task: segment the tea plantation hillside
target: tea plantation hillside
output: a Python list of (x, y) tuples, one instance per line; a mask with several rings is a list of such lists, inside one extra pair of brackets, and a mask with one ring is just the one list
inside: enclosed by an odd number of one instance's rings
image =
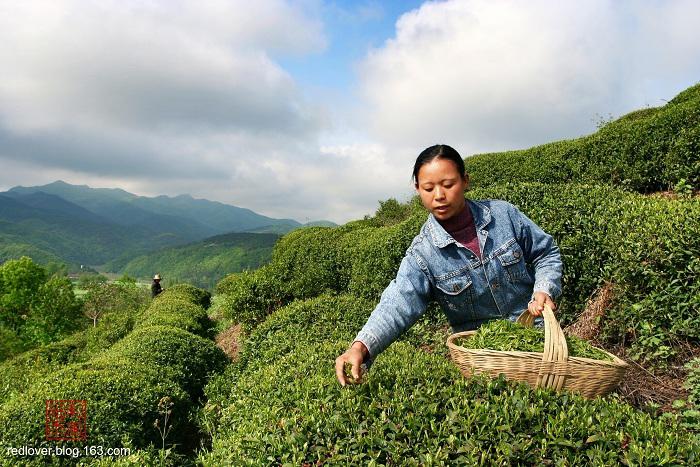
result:
[[(605, 283), (613, 284), (615, 292), (613, 302), (600, 325), (609, 344), (623, 339), (626, 345), (647, 359), (663, 362), (673, 358), (675, 349), (682, 342), (698, 343), (700, 324), (700, 282), (694, 280), (700, 271), (700, 200), (655, 198), (597, 185), (528, 183), (524, 184), (496, 185), (472, 191), (469, 196), (475, 199), (495, 198), (509, 200), (555, 237), (561, 250), (564, 263), (564, 293), (559, 305), (559, 315), (563, 325), (572, 323), (583, 310), (587, 300)], [(229, 276), (217, 285), (217, 292), (227, 297), (225, 306), (231, 319), (251, 325), (261, 322), (272, 310), (295, 299), (311, 298), (325, 292), (344, 293), (375, 301), (394, 276), (406, 249), (426, 217), (425, 211), (416, 205), (406, 219), (393, 225), (379, 226), (372, 220), (355, 221), (334, 229), (320, 228), (299, 230), (283, 237), (274, 249), (272, 263), (255, 271)]]
[[(210, 293), (188, 285), (177, 285), (162, 293), (141, 314), (122, 309), (117, 318), (53, 344), (33, 350), (2, 363), (0, 367), (0, 441), (0, 465), (74, 465), (79, 461), (85, 464), (104, 462), (111, 463), (110, 459), (86, 455), (76, 456), (15, 456), (6, 448), (28, 446), (38, 449), (58, 445), (66, 447), (100, 446), (104, 449), (128, 449), (131, 455), (119, 458), (130, 465), (184, 464), (203, 439), (196, 418), (202, 404), (203, 389), (209, 377), (225, 368), (228, 359), (212, 340), (212, 324), (204, 308), (209, 305)], [(87, 400), (87, 440), (58, 443), (46, 439), (45, 400)]]
[(699, 440), (672, 423), (658, 420), (612, 397), (589, 401), (575, 395), (560, 395), (498, 380), (465, 379), (441, 352), (424, 352), (417, 342), (427, 342), (431, 333), (442, 341), (444, 334), (433, 329), (434, 316), (379, 357), (363, 385), (341, 388), (335, 378), (333, 361), (347, 346), (358, 326), (372, 310), (373, 301), (346, 294), (324, 294), (312, 299), (300, 300), (276, 311), (250, 334), (240, 360), (206, 386), (207, 401), (203, 421), (213, 438), (212, 451), (200, 454), (202, 465), (478, 465), (693, 465), (700, 461)]
[(475, 155), (464, 160), (474, 186), (520, 181), (537, 182), (590, 182), (614, 185), (645, 193), (672, 189), (683, 192), (700, 189), (700, 83), (682, 92), (662, 107), (641, 109), (630, 113), (602, 126), (596, 133), (581, 138), (550, 143), (524, 150)]
[[(613, 396), (592, 402), (573, 395), (559, 396), (499, 382), (465, 381), (446, 359), (444, 317), (434, 309), (373, 365), (367, 384), (342, 390), (334, 377), (333, 363), (368, 317), (386, 284), (393, 278), (406, 248), (427, 215), (415, 202), (403, 209), (405, 220), (382, 226), (384, 214), (331, 229), (306, 229), (285, 235), (274, 249), (272, 262), (259, 270), (228, 277), (218, 285), (217, 307), (228, 319), (246, 324), (249, 336), (238, 362), (208, 384), (205, 422), (213, 438), (213, 451), (199, 456), (204, 465), (323, 462), (333, 465), (346, 463), (489, 464), (553, 462), (644, 465), (657, 464), (694, 464), (700, 452), (693, 409), (685, 411), (687, 416), (660, 421)], [(473, 199), (497, 198), (511, 201), (558, 240), (566, 267), (559, 315), (565, 325), (577, 319), (587, 300), (605, 283), (613, 284), (614, 298), (601, 322), (601, 339), (610, 346), (625, 344), (630, 353), (652, 366), (674, 365), (689, 345), (698, 347), (700, 289), (695, 278), (700, 272), (700, 199), (653, 198), (599, 185), (526, 183), (498, 185), (469, 192)]]
[[(606, 292), (603, 312), (592, 324), (599, 344), (635, 362), (649, 374), (672, 377), (688, 390), (662, 414), (655, 405), (631, 405), (618, 395), (587, 401), (574, 394), (556, 394), (503, 381), (463, 378), (446, 357), (447, 321), (434, 303), (414, 326), (375, 361), (364, 385), (341, 388), (334, 376), (334, 359), (348, 346), (395, 275), (403, 255), (428, 214), (415, 200), (405, 205), (384, 202), (375, 216), (334, 228), (307, 229), (286, 234), (276, 245), (270, 263), (255, 271), (228, 276), (217, 285), (214, 314), (244, 327), (240, 359), (208, 383), (202, 423), (212, 438), (212, 449), (198, 456), (203, 465), (615, 465), (697, 465), (700, 461), (700, 359), (700, 312), (700, 198), (689, 196), (698, 187), (700, 134), (700, 85), (683, 92), (663, 108), (642, 110), (605, 125), (594, 135), (567, 142), (553, 143), (528, 150), (471, 157), (465, 160), (477, 188), (466, 195), (471, 199), (507, 199), (557, 239), (564, 262), (564, 294), (558, 306), (562, 326), (577, 322), (591, 300)], [(671, 187), (682, 196), (658, 197), (643, 194)]]

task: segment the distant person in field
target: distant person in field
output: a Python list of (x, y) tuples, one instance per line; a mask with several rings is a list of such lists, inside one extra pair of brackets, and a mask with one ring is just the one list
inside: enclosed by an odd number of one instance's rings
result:
[[(555, 311), (555, 301), (561, 294), (562, 263), (559, 250), (552, 237), (511, 204), (500, 200), (472, 200), (464, 198), (470, 181), (462, 158), (456, 150), (446, 145), (435, 145), (424, 150), (415, 161), (413, 172), (414, 186), (429, 216), (407, 250), (394, 280), (386, 287), (379, 302), (347, 351), (336, 359), (336, 376), (342, 386), (347, 383), (344, 371), (345, 363), (351, 364), (351, 374), (357, 382), (361, 381), (361, 364), (369, 367), (376, 357), (419, 319), (431, 299), (437, 300), (455, 332), (475, 329), (492, 319), (508, 319), (514, 321), (526, 308), (532, 316), (540, 317), (546, 304)], [(542, 319), (538, 317), (536, 323), (541, 324)]]
[(154, 298), (163, 291), (163, 289), (160, 283), (161, 279), (161, 277), (159, 274), (155, 274), (155, 275), (152, 282), (151, 289), (151, 294), (152, 298)]

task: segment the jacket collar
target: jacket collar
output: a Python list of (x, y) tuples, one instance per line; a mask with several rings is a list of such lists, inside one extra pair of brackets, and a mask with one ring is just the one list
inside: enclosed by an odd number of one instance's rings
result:
[[(443, 248), (451, 243), (456, 243), (456, 241), (442, 226), (435, 218), (430, 212), (427, 224), (430, 238), (433, 244), (439, 248)], [(477, 233), (491, 221), (491, 214), (489, 208), (479, 202), (466, 199), (467, 206), (471, 209)]]

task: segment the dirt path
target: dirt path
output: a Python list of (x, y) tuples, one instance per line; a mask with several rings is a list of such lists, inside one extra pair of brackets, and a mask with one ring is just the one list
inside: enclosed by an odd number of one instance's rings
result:
[(241, 330), (241, 324), (236, 324), (218, 334), (215, 338), (216, 345), (223, 350), (226, 355), (233, 361), (238, 358), (239, 350), (239, 341)]
[[(674, 400), (687, 398), (687, 391), (682, 387), (687, 374), (682, 364), (672, 365), (664, 371), (653, 372), (633, 360), (627, 355), (625, 347), (621, 345), (611, 348), (596, 340), (600, 333), (600, 321), (613, 301), (614, 285), (607, 282), (588, 303), (586, 308), (576, 321), (564, 329), (565, 335), (572, 335), (586, 340), (614, 354), (629, 364), (628, 370), (617, 391), (626, 401), (637, 408), (642, 409), (650, 403), (658, 404), (663, 411), (670, 411)], [(700, 349), (694, 348), (688, 348), (689, 357), (681, 358), (681, 362), (688, 362)]]

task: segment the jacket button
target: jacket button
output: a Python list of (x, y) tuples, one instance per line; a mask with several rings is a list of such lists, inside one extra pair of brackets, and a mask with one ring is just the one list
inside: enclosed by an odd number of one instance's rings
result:
[(456, 292), (459, 290), (459, 286), (458, 284), (454, 284), (453, 287), (453, 291)]
[(521, 255), (521, 253), (519, 251), (515, 251), (513, 255), (516, 259), (519, 259)]

